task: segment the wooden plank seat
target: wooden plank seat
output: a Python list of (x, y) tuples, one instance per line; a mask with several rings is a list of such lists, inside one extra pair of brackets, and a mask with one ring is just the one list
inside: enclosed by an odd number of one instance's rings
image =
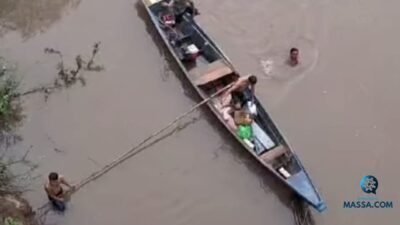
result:
[(227, 67), (222, 67), (209, 72), (200, 77), (199, 77), (195, 80), (195, 84), (198, 86), (204, 85), (212, 81), (216, 80), (232, 73), (232, 71), (229, 67), (225, 66)]
[(271, 150), (268, 151), (260, 156), (261, 159), (265, 162), (269, 164), (270, 164), (276, 159), (283, 155), (288, 151), (286, 147), (282, 145), (280, 145), (275, 148)]
[(216, 60), (216, 61), (212, 63), (205, 67), (199, 67), (194, 69), (190, 71), (190, 76), (196, 85), (199, 86), (209, 83), (211, 81), (216, 80), (220, 78), (230, 74), (233, 72), (231, 68), (226, 65), (222, 60)]

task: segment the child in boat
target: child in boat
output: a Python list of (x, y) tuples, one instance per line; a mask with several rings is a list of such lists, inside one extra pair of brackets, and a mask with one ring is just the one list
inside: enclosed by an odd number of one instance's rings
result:
[(246, 126), (251, 125), (251, 124), (253, 121), (250, 114), (244, 110), (236, 110), (234, 113), (234, 119), (236, 124), (238, 125), (242, 125)]
[(63, 188), (62, 185), (68, 186), (69, 190), (70, 191), (74, 191), (75, 187), (71, 185), (61, 176), (54, 172), (51, 172), (48, 177), (48, 181), (44, 188), (48, 196), (49, 201), (51, 202), (53, 207), (57, 210), (62, 212), (65, 211), (65, 205), (66, 201), (67, 193)]

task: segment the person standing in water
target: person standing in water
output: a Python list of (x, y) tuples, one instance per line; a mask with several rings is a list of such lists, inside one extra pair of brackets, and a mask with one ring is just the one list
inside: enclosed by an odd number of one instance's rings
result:
[(63, 189), (62, 185), (64, 185), (68, 187), (70, 192), (71, 191), (75, 190), (75, 187), (71, 185), (61, 176), (60, 177), (58, 173), (52, 172), (51, 172), (48, 177), (48, 181), (46, 185), (45, 186), (45, 190), (48, 196), (49, 201), (51, 202), (53, 207), (57, 210), (62, 212), (65, 211), (66, 207), (66, 202), (67, 192)]

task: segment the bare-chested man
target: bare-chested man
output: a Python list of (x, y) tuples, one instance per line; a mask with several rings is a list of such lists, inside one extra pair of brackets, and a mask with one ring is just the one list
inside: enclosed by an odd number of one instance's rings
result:
[(49, 174), (47, 183), (45, 186), (45, 190), (51, 203), (56, 210), (63, 211), (65, 210), (66, 194), (68, 194), (64, 190), (62, 186), (63, 185), (67, 186), (70, 190), (74, 190), (75, 188), (76, 187), (70, 185), (63, 177), (54, 172), (53, 172)]
[(224, 106), (229, 104), (233, 98), (235, 104), (240, 103), (240, 105), (242, 105), (248, 101), (251, 100), (252, 96), (248, 96), (248, 93), (247, 95), (245, 90), (250, 89), (252, 95), (256, 94), (255, 93), (255, 86), (257, 82), (257, 77), (253, 75), (249, 75), (247, 76), (241, 77), (235, 82), (233, 86), (226, 91), (222, 96), (222, 101)]

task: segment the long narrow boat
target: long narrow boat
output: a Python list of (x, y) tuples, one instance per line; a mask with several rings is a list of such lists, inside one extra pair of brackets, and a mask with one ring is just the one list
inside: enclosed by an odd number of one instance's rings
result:
[[(222, 51), (199, 26), (191, 16), (187, 14), (177, 21), (165, 6), (161, 5), (163, 0), (142, 0), (143, 3), (152, 21), (167, 47), (194, 88), (203, 99), (206, 99), (222, 88), (230, 84), (240, 76), (233, 67), (230, 61)], [(219, 99), (215, 98), (208, 102), (208, 106), (218, 119), (245, 149), (249, 152), (264, 166), (296, 193), (318, 211), (322, 212), (326, 210), (326, 205), (310, 178), (298, 157), (288, 144), (258, 100), (257, 97), (253, 96), (253, 102), (256, 106), (257, 112), (253, 119), (251, 126), (255, 145), (247, 140), (242, 140), (234, 129), (228, 124), (221, 111), (220, 104), (218, 104)]]

